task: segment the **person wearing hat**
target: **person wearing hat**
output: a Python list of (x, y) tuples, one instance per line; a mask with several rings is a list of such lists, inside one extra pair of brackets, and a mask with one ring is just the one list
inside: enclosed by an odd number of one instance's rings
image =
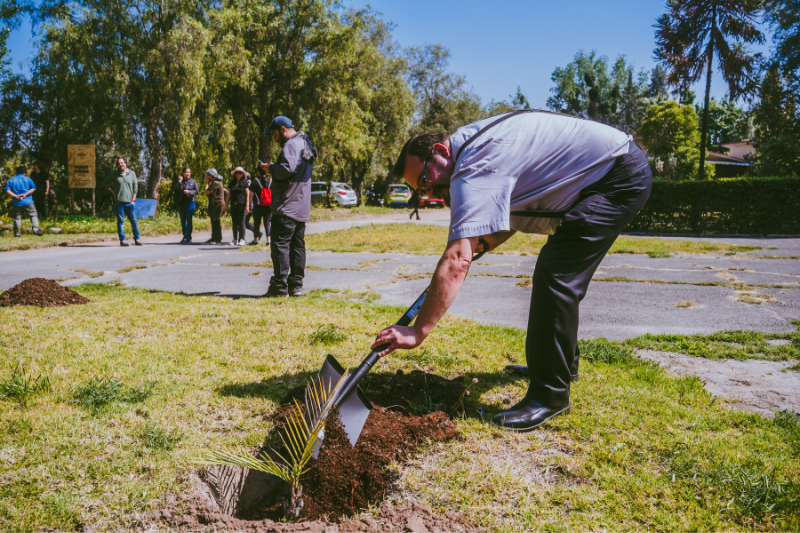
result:
[(242, 246), (246, 244), (245, 239), (245, 218), (249, 208), (248, 204), (249, 194), (249, 182), (247, 173), (240, 165), (231, 172), (232, 178), (229, 185), (229, 194), (228, 196), (229, 208), (232, 220), (233, 239), (230, 244), (232, 246)]
[(302, 292), (306, 257), (305, 242), (305, 226), (310, 217), (311, 201), (311, 179), (314, 161), (317, 157), (317, 151), (310, 139), (305, 133), (296, 131), (291, 120), (283, 116), (278, 116), (273, 119), (268, 130), (263, 134), (271, 134), (274, 141), (280, 143), (281, 151), (276, 163), (261, 163), (262, 168), (267, 170), (272, 180), (270, 247), (274, 271), (265, 297), (301, 296)]
[(213, 244), (221, 244), (222, 240), (221, 219), (226, 210), (228, 192), (224, 187), (222, 183), (222, 178), (214, 168), (206, 170), (205, 181), (205, 193), (208, 198), (208, 211), (212, 229), (211, 239), (206, 243)]

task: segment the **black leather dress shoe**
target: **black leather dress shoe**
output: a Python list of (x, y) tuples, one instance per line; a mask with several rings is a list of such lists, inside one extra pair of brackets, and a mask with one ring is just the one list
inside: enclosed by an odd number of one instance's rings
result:
[(554, 408), (547, 407), (535, 401), (527, 399), (524, 399), (506, 411), (500, 413), (493, 418), (493, 423), (508, 430), (523, 432), (532, 430), (540, 426), (552, 418), (562, 414), (568, 414), (570, 410), (570, 405)]
[[(518, 365), (514, 364), (512, 365), (508, 365), (503, 369), (508, 373), (517, 376), (524, 377), (528, 377), (528, 367), (525, 365)], [(580, 375), (576, 374), (571, 376), (571, 382), (578, 381)]]

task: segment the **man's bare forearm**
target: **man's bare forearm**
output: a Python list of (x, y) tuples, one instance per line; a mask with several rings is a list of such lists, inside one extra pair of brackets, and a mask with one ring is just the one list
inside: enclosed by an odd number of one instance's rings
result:
[(509, 230), (507, 231), (502, 231), (493, 233), (482, 237), (481, 239), (485, 241), (489, 246), (489, 250), (484, 250), (482, 243), (478, 248), (477, 252), (486, 252), (494, 250), (513, 236), (516, 232), (516, 230)]
[(425, 339), (447, 311), (457, 295), (466, 277), (478, 239), (473, 238), (450, 241), (436, 268), (426, 299), (421, 308), (414, 326), (421, 338)]

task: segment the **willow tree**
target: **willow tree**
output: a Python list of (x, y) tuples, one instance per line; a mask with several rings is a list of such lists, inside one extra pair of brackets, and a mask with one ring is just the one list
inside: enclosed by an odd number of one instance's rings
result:
[(667, 82), (677, 88), (684, 88), (706, 76), (705, 96), (700, 137), (700, 160), (698, 178), (703, 180), (706, 174), (704, 166), (708, 136), (710, 90), (714, 58), (718, 63), (718, 68), (728, 86), (731, 100), (752, 96), (759, 87), (755, 74), (760, 54), (750, 54), (747, 44), (764, 43), (764, 36), (756, 25), (756, 20), (762, 9), (763, 0), (669, 0), (667, 4), (668, 12), (659, 17), (656, 24), (656, 58), (668, 71)]

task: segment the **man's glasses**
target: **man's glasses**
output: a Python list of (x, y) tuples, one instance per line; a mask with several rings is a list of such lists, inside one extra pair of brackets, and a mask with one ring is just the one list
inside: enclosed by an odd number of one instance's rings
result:
[(428, 165), (429, 161), (425, 161), (424, 170), (422, 174), (418, 179), (417, 186), (417, 192), (429, 191), (433, 189), (433, 185), (431, 181), (427, 179), (427, 175)]

